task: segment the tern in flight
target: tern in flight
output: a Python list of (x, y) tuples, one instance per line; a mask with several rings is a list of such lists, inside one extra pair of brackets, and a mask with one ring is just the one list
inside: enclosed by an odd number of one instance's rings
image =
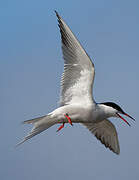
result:
[(62, 76), (61, 85), (60, 107), (56, 109), (50, 113), (44, 116), (29, 120), (23, 122), (26, 124), (33, 124), (33, 128), (31, 131), (18, 145), (23, 143), (27, 140), (56, 124), (61, 124), (57, 131), (59, 131), (64, 127), (65, 123), (73, 124), (71, 123), (80, 123), (86, 127), (87, 127), (89, 131), (95, 135), (98, 140), (108, 148), (114, 152), (114, 153), (118, 154), (120, 153), (120, 149), (117, 132), (115, 126), (107, 118), (114, 117), (120, 118), (129, 125), (131, 125), (120, 115), (124, 115), (134, 120), (131, 116), (124, 112), (122, 108), (116, 104), (112, 102), (96, 103), (92, 95), (92, 89), (94, 80), (95, 72), (94, 65), (89, 56), (70, 29), (64, 21), (55, 10), (56, 15), (58, 19), (58, 25), (60, 29), (61, 36), (62, 48), (64, 63), (64, 71)]

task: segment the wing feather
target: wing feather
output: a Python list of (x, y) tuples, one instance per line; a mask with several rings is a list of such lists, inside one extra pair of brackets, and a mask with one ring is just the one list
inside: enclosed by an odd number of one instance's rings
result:
[(106, 148), (108, 148), (115, 153), (118, 154), (120, 153), (120, 148), (118, 138), (117, 132), (115, 126), (108, 120), (106, 119), (98, 123), (83, 123), (83, 125), (87, 127), (91, 133), (93, 133), (97, 139), (101, 141), (101, 143), (105, 145)]
[(62, 47), (63, 56), (64, 60), (64, 70), (61, 81), (61, 92), (60, 103), (61, 105), (82, 103), (86, 104), (89, 103), (93, 103), (92, 94), (92, 88), (94, 77), (94, 65), (85, 51), (70, 29), (56, 11), (55, 11), (57, 16), (61, 35)]

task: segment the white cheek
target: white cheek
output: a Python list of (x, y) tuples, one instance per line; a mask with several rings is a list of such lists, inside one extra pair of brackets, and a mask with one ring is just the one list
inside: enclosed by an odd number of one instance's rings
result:
[(116, 113), (117, 111), (111, 107), (105, 109), (105, 113), (109, 116), (111, 116), (116, 117)]

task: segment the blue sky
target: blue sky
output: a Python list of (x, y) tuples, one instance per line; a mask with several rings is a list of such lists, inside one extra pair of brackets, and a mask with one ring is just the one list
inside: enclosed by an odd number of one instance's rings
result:
[[(135, 0), (131, 1), (90, 0), (86, 1), (63, 1), (44, 0), (40, 1), (32, 0), (28, 1), (6, 0), (0, 2), (0, 51), (0, 78), (1, 82), (0, 89), (0, 97), (1, 101), (0, 106), (1, 118), (0, 135), (1, 139), (0, 172), (0, 179), (4, 180), (11, 179), (17, 180), (32, 179), (36, 180), (41, 179), (58, 179), (62, 180), (79, 179), (111, 180), (124, 179), (128, 180), (133, 179), (139, 179), (138, 162), (139, 143), (138, 124), (139, 113), (138, 109), (139, 91), (139, 73), (138, 69), (139, 65), (139, 25), (138, 21), (139, 17), (139, 1)], [(96, 74), (93, 93), (97, 102), (112, 101), (120, 105), (126, 112), (130, 114), (136, 119), (135, 123), (128, 120), (131, 124), (131, 128), (119, 119), (111, 119), (118, 131), (121, 150), (120, 156), (115, 155), (98, 142), (85, 128), (80, 125), (75, 125), (72, 127), (67, 126), (61, 132), (56, 133), (57, 125), (49, 129), (18, 148), (14, 148), (15, 144), (21, 140), (31, 128), (20, 123), (24, 120), (46, 114), (56, 108), (59, 98), (60, 82), (61, 74), (63, 70), (63, 64), (60, 40), (60, 35), (54, 11), (56, 9), (70, 27), (93, 60), (96, 70)]]

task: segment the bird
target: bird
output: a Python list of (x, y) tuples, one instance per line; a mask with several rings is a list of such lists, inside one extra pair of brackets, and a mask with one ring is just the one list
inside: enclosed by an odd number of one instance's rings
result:
[(56, 124), (60, 124), (57, 132), (64, 128), (65, 124), (68, 123), (73, 127), (73, 123), (79, 123), (86, 127), (98, 140), (113, 152), (120, 155), (120, 148), (117, 131), (114, 124), (107, 118), (114, 117), (121, 119), (130, 126), (126, 119), (122, 117), (122, 115), (126, 116), (134, 120), (136, 120), (128, 114), (124, 112), (122, 108), (118, 105), (116, 103), (110, 102), (97, 103), (94, 99), (93, 94), (93, 86), (95, 74), (95, 69), (94, 64), (89, 56), (78, 40), (69, 27), (64, 21), (62, 17), (55, 11), (57, 18), (61, 36), (61, 43), (64, 62), (64, 69), (61, 80), (61, 86), (60, 103), (59, 107), (46, 115), (22, 122), (25, 124), (32, 124), (33, 128), (27, 136), (25, 136), (23, 140), (17, 144), (17, 146), (23, 143), (36, 135), (49, 128)]

